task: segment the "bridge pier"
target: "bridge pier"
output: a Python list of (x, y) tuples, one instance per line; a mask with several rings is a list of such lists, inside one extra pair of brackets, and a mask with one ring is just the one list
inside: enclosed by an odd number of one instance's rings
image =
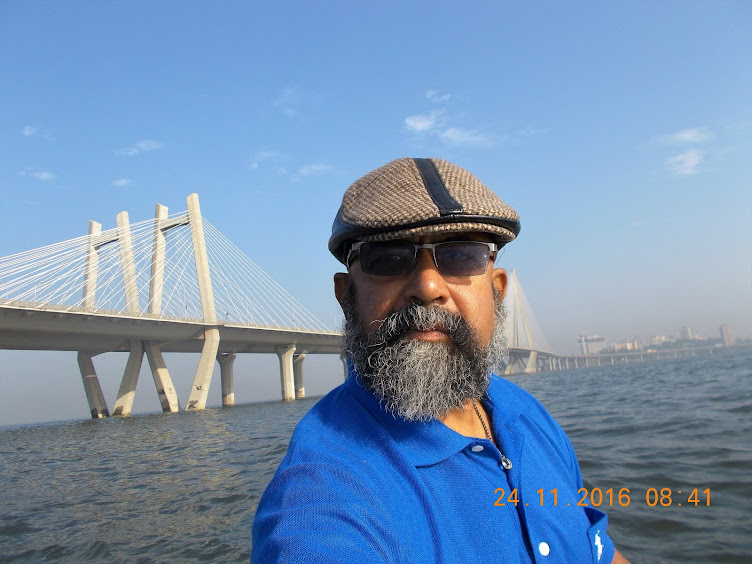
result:
[(343, 364), (344, 376), (343, 380), (346, 380), (349, 372), (349, 370), (346, 356), (342, 354), (340, 354), (340, 360), (341, 360)]
[(109, 412), (93, 363), (91, 354), (79, 351), (77, 357), (78, 362), (91, 415), (93, 419), (109, 417)]
[(114, 416), (129, 416), (131, 412), (143, 357), (143, 345), (141, 341), (137, 340), (130, 340), (130, 350), (128, 359), (112, 414)]
[(295, 400), (295, 392), (294, 371), (293, 358), (296, 347), (293, 343), (289, 345), (277, 347), (277, 353), (280, 363), (280, 372), (282, 400)]
[(537, 365), (537, 351), (531, 349), (525, 368), (525, 373), (536, 373)]
[(174, 413), (179, 411), (179, 405), (177, 395), (165, 363), (160, 349), (155, 345), (147, 341), (144, 345), (147, 358), (152, 374), (159, 399), (162, 407), (163, 413)]
[(220, 338), (219, 329), (215, 327), (204, 329), (204, 343), (186, 408), (186, 410), (203, 410), (205, 407), (214, 366), (216, 359)]
[(301, 399), (305, 398), (305, 393), (303, 377), (303, 362), (305, 358), (305, 353), (298, 354), (294, 354), (293, 359), (293, 373), (294, 377), (295, 399)]
[(221, 353), (217, 355), (217, 360), (220, 366), (221, 376), (222, 398), (222, 406), (235, 406), (234, 389), (234, 378), (233, 367), (236, 357), (236, 353)]

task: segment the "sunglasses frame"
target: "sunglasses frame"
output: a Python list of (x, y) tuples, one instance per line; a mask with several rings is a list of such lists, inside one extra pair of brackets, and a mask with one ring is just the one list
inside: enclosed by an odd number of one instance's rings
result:
[[(430, 249), (434, 265), (439, 272), (442, 272), (437, 262), (435, 250), (437, 246), (460, 243), (469, 243), (481, 245), (485, 245), (489, 250), (489, 259), (494, 262), (497, 257), (493, 255), (499, 251), (499, 247), (496, 243), (484, 241), (452, 240), (435, 243), (414, 243), (407, 241), (395, 240), (397, 241), (357, 241), (349, 249), (346, 261), (347, 268), (350, 268), (351, 264), (360, 253), (359, 249), (364, 243), (377, 244), (399, 243), (413, 246), (413, 259), (409, 269), (403, 274), (397, 274), (393, 275), (387, 274), (371, 274), (377, 276), (402, 276), (410, 273), (417, 263), (418, 249), (423, 248)], [(485, 270), (477, 275), (485, 273), (488, 269), (487, 264)], [(468, 276), (472, 276), (477, 274), (469, 274)]]

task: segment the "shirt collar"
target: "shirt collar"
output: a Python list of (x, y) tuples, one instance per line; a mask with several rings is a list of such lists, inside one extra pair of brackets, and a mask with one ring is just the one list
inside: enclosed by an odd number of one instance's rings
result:
[[(478, 439), (461, 435), (437, 420), (410, 422), (386, 410), (379, 398), (364, 387), (359, 376), (348, 361), (348, 376), (344, 387), (374, 416), (384, 429), (399, 446), (407, 458), (416, 466), (430, 466), (443, 461), (472, 444), (476, 443)], [(489, 388), (489, 395), (497, 398), (496, 402), (486, 398), (483, 403), (491, 409), (489, 415), (493, 420), (494, 428), (501, 424), (510, 425), (519, 415), (519, 410), (509, 410), (503, 401), (498, 401), (499, 397), (504, 398), (504, 394), (493, 393), (498, 386), (503, 386), (503, 380), (492, 373)]]

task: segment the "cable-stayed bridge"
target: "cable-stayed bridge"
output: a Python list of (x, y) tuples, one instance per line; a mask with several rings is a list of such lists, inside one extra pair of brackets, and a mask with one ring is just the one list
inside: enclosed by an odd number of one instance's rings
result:
[(164, 412), (179, 411), (178, 400), (162, 352), (201, 352), (200, 358), (185, 409), (204, 409), (215, 360), (220, 364), (223, 405), (234, 405), (233, 362), (238, 352), (276, 353), (280, 360), (283, 399), (304, 398), (302, 362), (306, 354), (319, 353), (339, 354), (340, 333), (330, 330), (201, 216), (197, 194), (187, 197), (187, 211), (170, 215), (167, 208), (157, 204), (155, 218), (130, 225), (127, 211), (117, 215), (117, 227), (103, 232), (99, 223), (90, 222), (88, 235), (0, 259), (0, 348), (26, 350), (66, 350), (78, 352), (78, 362), (92, 417), (105, 417), (110, 414), (91, 358), (99, 354), (114, 351), (130, 352), (112, 415), (129, 415), (144, 354), (149, 363)]
[[(103, 231), (100, 224), (91, 220), (88, 235), (0, 258), (0, 345), (1, 349), (75, 351), (92, 417), (130, 414), (144, 354), (149, 364), (164, 412), (178, 412), (179, 402), (162, 352), (201, 352), (185, 409), (204, 409), (215, 361), (220, 365), (223, 405), (234, 405), (233, 363), (238, 353), (275, 353), (279, 356), (282, 399), (304, 398), (303, 361), (307, 354), (339, 354), (341, 333), (329, 329), (201, 215), (197, 194), (187, 197), (187, 211), (170, 214), (165, 206), (158, 205), (153, 219), (131, 224), (127, 212), (118, 213), (116, 227)], [(511, 353), (506, 373), (561, 369), (560, 357), (551, 352), (512, 270), (506, 301), (508, 313), (506, 324)], [(108, 409), (92, 360), (95, 355), (113, 351), (130, 353), (112, 412)]]

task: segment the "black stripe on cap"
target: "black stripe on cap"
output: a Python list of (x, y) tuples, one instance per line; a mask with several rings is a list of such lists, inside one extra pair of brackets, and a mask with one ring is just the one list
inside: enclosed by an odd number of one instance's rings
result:
[(430, 159), (420, 158), (413, 158), (414, 161), (418, 168), (426, 188), (430, 196), (437, 207), (441, 216), (456, 214), (463, 211), (462, 205), (453, 198), (449, 193), (434, 164)]

